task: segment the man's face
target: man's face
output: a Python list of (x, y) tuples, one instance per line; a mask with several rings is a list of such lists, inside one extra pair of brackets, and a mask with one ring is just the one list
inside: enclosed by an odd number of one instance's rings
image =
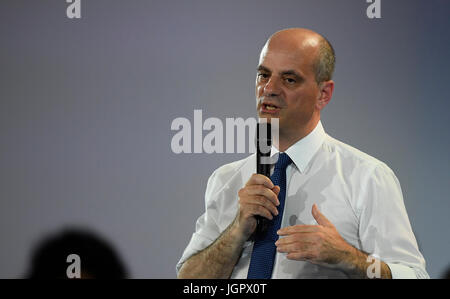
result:
[(310, 47), (300, 50), (294, 47), (274, 46), (268, 46), (266, 45), (261, 53), (256, 79), (256, 87), (257, 109), (260, 118), (279, 118), (280, 134), (286, 134), (308, 128), (318, 119), (320, 110), (315, 107), (320, 95), (319, 87), (316, 81), (312, 65), (315, 57), (314, 49)]

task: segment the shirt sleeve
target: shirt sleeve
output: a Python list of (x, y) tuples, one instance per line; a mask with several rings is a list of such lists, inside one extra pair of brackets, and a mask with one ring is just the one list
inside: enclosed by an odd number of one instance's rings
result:
[(420, 252), (413, 232), (411, 227), (403, 200), (403, 196), (399, 182), (392, 170), (384, 163), (376, 166), (366, 180), (359, 203), (358, 208), (360, 215), (359, 231), (361, 244), (361, 249), (366, 252), (378, 257), (389, 266), (393, 278), (429, 278), (425, 268), (425, 260)]
[(218, 203), (213, 196), (217, 187), (217, 169), (210, 177), (208, 180), (205, 196), (205, 211), (196, 221), (195, 231), (176, 266), (176, 273), (178, 273), (184, 263), (188, 258), (204, 249), (214, 242), (220, 235), (220, 230), (217, 222), (219, 210)]

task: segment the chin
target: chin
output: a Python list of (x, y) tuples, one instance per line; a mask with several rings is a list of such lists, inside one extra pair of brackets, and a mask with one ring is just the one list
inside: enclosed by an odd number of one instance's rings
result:
[(258, 113), (258, 116), (261, 120), (261, 118), (266, 119), (267, 119), (268, 124), (269, 123), (271, 123), (271, 120), (272, 118), (277, 119), (280, 121), (280, 119), (278, 115), (271, 115), (263, 113)]

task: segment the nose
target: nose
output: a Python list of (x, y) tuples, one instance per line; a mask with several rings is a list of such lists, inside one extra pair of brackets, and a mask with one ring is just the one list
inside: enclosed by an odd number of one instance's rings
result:
[(264, 87), (263, 91), (263, 95), (267, 97), (272, 97), (277, 96), (280, 94), (280, 90), (279, 86), (278, 81), (275, 77), (272, 76), (267, 82)]

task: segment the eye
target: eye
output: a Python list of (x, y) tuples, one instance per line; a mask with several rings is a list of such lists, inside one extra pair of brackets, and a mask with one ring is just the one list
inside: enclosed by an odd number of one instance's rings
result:
[(285, 81), (290, 84), (293, 84), (297, 82), (295, 79), (291, 78), (286, 78)]
[(264, 73), (258, 73), (257, 76), (259, 79), (264, 79), (268, 78), (268, 74)]

